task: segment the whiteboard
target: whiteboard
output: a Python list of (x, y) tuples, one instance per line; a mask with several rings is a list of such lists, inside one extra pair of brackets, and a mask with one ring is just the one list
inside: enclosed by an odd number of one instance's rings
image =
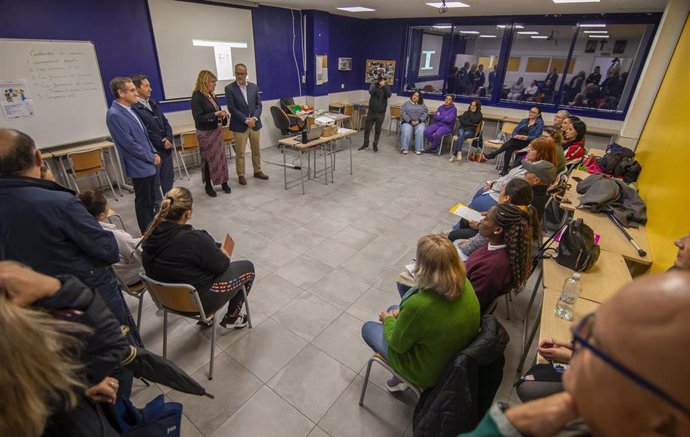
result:
[(29, 134), (40, 148), (44, 148), (103, 138), (109, 136), (105, 121), (107, 105), (94, 44), (86, 41), (63, 41), (0, 39), (0, 52), (2, 60), (0, 64), (0, 127), (13, 128)]

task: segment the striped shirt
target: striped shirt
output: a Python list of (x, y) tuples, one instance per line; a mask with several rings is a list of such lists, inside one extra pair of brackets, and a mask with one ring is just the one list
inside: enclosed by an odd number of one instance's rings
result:
[(423, 104), (416, 104), (411, 101), (406, 101), (403, 105), (401, 109), (401, 117), (404, 123), (408, 123), (414, 120), (418, 121), (423, 122), (427, 119), (428, 115), (428, 108)]

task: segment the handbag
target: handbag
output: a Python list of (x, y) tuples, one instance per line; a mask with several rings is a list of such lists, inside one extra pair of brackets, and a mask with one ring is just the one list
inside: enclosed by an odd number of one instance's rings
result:
[(120, 398), (116, 404), (117, 420), (122, 432), (122, 436), (131, 437), (181, 437), (182, 404), (177, 402), (165, 402), (164, 395), (161, 394), (148, 403), (144, 408), (140, 410), (133, 405), (129, 400)]
[(555, 260), (560, 264), (573, 270), (579, 272), (589, 270), (597, 261), (600, 255), (600, 247), (594, 243), (594, 231), (580, 218), (572, 221), (567, 225), (561, 235)]

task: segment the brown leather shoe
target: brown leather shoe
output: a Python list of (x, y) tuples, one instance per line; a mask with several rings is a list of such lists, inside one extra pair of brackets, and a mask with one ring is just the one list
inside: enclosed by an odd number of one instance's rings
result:
[(270, 178), (262, 172), (256, 172), (255, 174), (254, 172), (254, 177), (263, 180), (267, 180)]
[(245, 176), (239, 176), (238, 179), (239, 184), (242, 185), (246, 185), (247, 183)]

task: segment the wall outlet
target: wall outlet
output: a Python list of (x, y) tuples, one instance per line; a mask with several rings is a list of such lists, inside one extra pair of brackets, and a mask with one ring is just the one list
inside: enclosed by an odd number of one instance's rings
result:
[(302, 75), (301, 78), (303, 84), (306, 84), (306, 75)]
[(345, 84), (341, 84), (341, 89), (344, 89), (345, 88)]

